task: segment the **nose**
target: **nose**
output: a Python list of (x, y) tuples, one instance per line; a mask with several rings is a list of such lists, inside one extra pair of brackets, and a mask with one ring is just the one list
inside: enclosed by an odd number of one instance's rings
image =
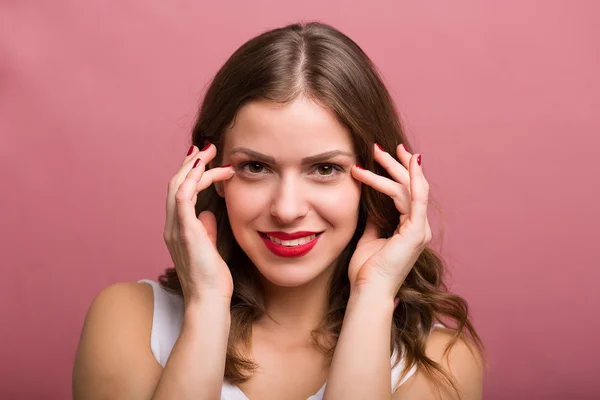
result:
[(295, 177), (291, 176), (287, 176), (282, 178), (278, 184), (277, 190), (274, 191), (270, 212), (272, 216), (276, 218), (280, 224), (290, 224), (307, 215), (309, 208), (306, 195), (306, 190), (302, 190), (299, 183)]

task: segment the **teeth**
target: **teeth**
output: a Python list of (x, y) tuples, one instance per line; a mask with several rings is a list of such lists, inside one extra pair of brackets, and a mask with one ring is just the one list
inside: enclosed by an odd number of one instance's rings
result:
[(306, 237), (301, 238), (292, 240), (281, 240), (277, 238), (267, 235), (268, 238), (272, 241), (278, 244), (285, 246), (291, 247), (305, 244), (315, 239), (317, 234), (313, 234), (313, 235)]

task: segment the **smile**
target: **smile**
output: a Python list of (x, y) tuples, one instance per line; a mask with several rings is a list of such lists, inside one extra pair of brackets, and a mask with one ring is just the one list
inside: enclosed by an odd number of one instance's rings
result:
[[(319, 240), (322, 232), (286, 240), (261, 232), (260, 236), (266, 246), (274, 255), (282, 257), (299, 257), (305, 255), (311, 250), (312, 250)], [(278, 234), (277, 236), (289, 236), (289, 235)], [(300, 235), (292, 235), (296, 237)]]
[(308, 236), (297, 239), (291, 240), (282, 240), (272, 236), (268, 235), (266, 235), (268, 239), (269, 239), (273, 242), (284, 246), (292, 247), (305, 244), (315, 239), (317, 235), (313, 233), (313, 235)]

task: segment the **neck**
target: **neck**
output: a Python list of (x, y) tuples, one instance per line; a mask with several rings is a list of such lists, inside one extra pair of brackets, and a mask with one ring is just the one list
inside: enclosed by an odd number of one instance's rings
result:
[(265, 290), (265, 304), (268, 315), (263, 316), (257, 323), (261, 328), (291, 337), (304, 336), (318, 326), (328, 309), (329, 305), (328, 295), (330, 278), (332, 271), (328, 271), (307, 284), (297, 287), (285, 287), (277, 286), (263, 279), (263, 286)]

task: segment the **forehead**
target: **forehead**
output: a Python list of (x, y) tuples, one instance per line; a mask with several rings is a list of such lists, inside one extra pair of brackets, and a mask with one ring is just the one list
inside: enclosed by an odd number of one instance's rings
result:
[(337, 120), (334, 113), (314, 101), (303, 97), (299, 98), (288, 104), (279, 104), (264, 100), (255, 100), (245, 105), (239, 110), (233, 126), (225, 134), (225, 152), (237, 147), (247, 147), (262, 153), (272, 155), (284, 159), (293, 159), (333, 150), (345, 150), (354, 153), (351, 131)]

